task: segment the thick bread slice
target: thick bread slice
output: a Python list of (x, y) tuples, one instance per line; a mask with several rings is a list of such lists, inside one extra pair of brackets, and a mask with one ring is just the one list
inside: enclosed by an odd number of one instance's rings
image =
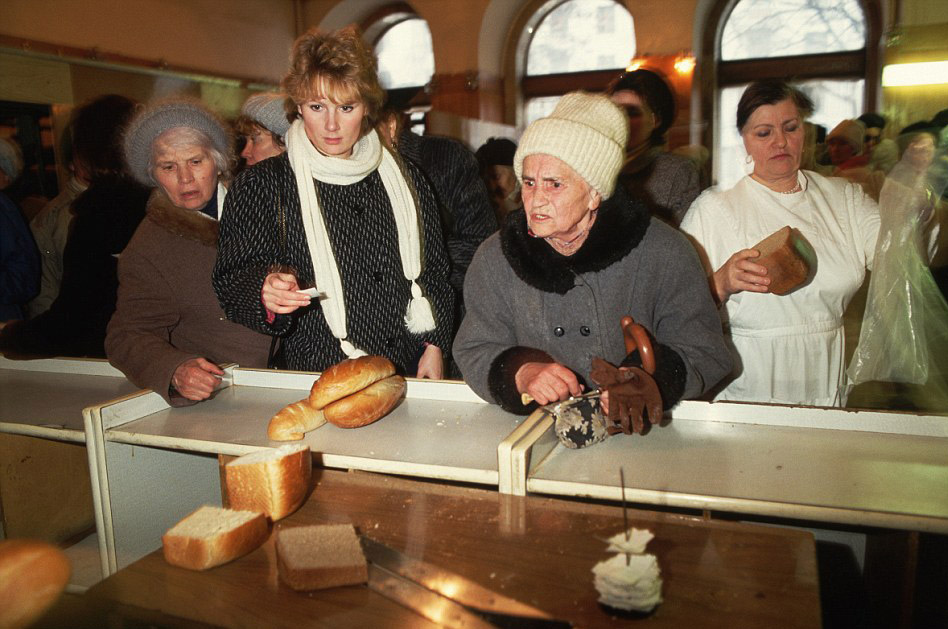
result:
[(395, 374), (395, 367), (387, 358), (374, 355), (345, 360), (325, 370), (313, 385), (309, 398), (310, 405), (317, 410), (321, 410), (330, 403), (366, 388), (373, 383)]
[(179, 522), (162, 536), (163, 554), (168, 563), (192, 570), (203, 570), (232, 561), (254, 550), (266, 541), (268, 534), (268, 527), (265, 515), (260, 512), (233, 510), (210, 506), (202, 506)]
[(15, 629), (28, 627), (41, 616), (56, 602), (68, 583), (71, 571), (69, 560), (63, 552), (51, 544), (37, 540), (13, 539), (0, 542), (0, 627)]
[(276, 441), (302, 440), (304, 434), (321, 426), (326, 423), (323, 413), (311, 407), (308, 400), (304, 399), (286, 406), (272, 417), (268, 425), (268, 439)]
[(310, 485), (312, 470), (312, 461), (309, 447), (302, 444), (292, 444), (273, 449), (260, 450), (240, 457), (225, 465), (225, 480), (229, 506), (233, 509), (263, 512), (275, 522), (295, 511), (305, 500)]
[(785, 295), (805, 281), (809, 275), (811, 266), (815, 265), (816, 259), (815, 253), (811, 245), (797, 229), (786, 226), (772, 234), (753, 247), (760, 252), (759, 257), (750, 261), (766, 266), (770, 280), (769, 292), (778, 295)]
[(336, 524), (281, 528), (277, 533), (276, 546), (279, 574), (282, 581), (295, 590), (301, 591), (314, 590), (346, 585), (364, 584), (368, 580), (367, 564), (354, 528), (348, 524)]
[(327, 421), (337, 426), (345, 428), (354, 428), (364, 426), (377, 420), (389, 413), (399, 402), (403, 397), (406, 387), (406, 382), (404, 378), (397, 375), (393, 375), (349, 396), (330, 404), (323, 409), (324, 416)]

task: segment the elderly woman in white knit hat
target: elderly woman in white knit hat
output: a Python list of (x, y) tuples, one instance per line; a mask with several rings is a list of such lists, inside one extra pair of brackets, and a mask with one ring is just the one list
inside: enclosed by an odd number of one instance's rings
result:
[(209, 398), (224, 375), (218, 364), (233, 363), (251, 367), (265, 367), (270, 339), (225, 319), (212, 288), (211, 274), (216, 256), (220, 214), (226, 190), (223, 185), (229, 173), (232, 138), (223, 123), (199, 102), (180, 98), (153, 104), (139, 111), (126, 128), (124, 143), (125, 156), (131, 174), (142, 183), (156, 188), (149, 199), (146, 216), (119, 259), (119, 300), (107, 332), (106, 349), (109, 360), (137, 385), (154, 390), (176, 407)]
[(236, 122), (237, 132), (244, 138), (245, 143), (240, 155), (249, 167), (268, 158), (277, 156), (286, 151), (285, 137), (290, 125), (286, 106), (288, 101), (286, 94), (269, 92), (265, 92), (250, 96), (242, 106), (241, 115)]
[[(521, 138), (513, 165), (522, 185), (524, 209), (510, 215), (505, 226), (481, 245), (464, 281), (467, 313), (454, 344), (455, 357), (467, 382), (480, 396), (518, 414), (532, 409), (521, 401), (524, 393), (543, 405), (579, 395), (593, 384), (605, 385), (601, 378), (591, 378), (594, 357), (631, 369), (640, 394), (650, 407), (649, 421), (658, 422), (653, 393), (657, 384), (662, 409), (705, 392), (729, 371), (730, 363), (716, 310), (696, 252), (681, 233), (651, 216), (643, 205), (630, 199), (616, 180), (624, 159), (628, 123), (625, 114), (605, 96), (573, 91), (562, 98), (550, 116), (532, 123)], [(638, 368), (643, 362), (637, 350), (627, 354), (619, 320), (628, 315), (650, 332), (656, 367), (651, 375)], [(609, 418), (643, 431), (642, 409), (629, 406)]]
[(228, 318), (280, 339), (284, 366), (295, 370), (321, 371), (345, 359), (369, 354), (386, 356), (403, 375), (434, 378), (443, 376), (443, 355), (450, 345), (453, 298), (438, 209), (432, 191), (418, 169), (386, 148), (375, 130), (384, 95), (377, 78), (375, 58), (354, 28), (328, 33), (311, 31), (295, 41), (290, 70), (282, 83), (302, 117), (292, 123), (286, 137), (287, 153), (245, 170), (232, 185), (222, 226), (220, 252), (214, 272), (214, 285)]

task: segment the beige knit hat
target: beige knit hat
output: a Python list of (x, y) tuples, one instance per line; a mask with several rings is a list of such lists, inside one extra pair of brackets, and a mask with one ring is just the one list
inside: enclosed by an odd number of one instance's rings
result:
[(533, 122), (523, 134), (514, 158), (514, 171), (522, 184), (522, 161), (530, 154), (546, 154), (558, 158), (572, 168), (606, 200), (612, 195), (617, 177), (624, 161), (624, 150), (628, 133), (628, 120), (623, 111), (603, 95), (578, 91), (563, 95), (550, 116)]
[(837, 138), (842, 139), (852, 146), (854, 154), (858, 155), (862, 153), (864, 148), (864, 138), (866, 131), (865, 125), (859, 120), (846, 119), (842, 121), (831, 131), (827, 134), (826, 139), (827, 143), (830, 139)]

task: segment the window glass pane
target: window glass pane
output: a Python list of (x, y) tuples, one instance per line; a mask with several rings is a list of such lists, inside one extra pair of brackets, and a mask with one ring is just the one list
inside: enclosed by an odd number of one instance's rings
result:
[(861, 49), (865, 46), (866, 26), (863, 10), (857, 0), (740, 0), (726, 22), (721, 41), (721, 60), (729, 60), (836, 52)]
[(376, 42), (375, 47), (378, 60), (378, 72), (381, 85), (386, 89), (422, 86), (429, 82), (434, 72), (434, 61), (431, 34), (426, 21), (419, 18), (413, 18), (401, 22), (386, 31), (384, 35)]
[[(737, 106), (746, 85), (722, 88), (719, 99), (720, 108), (715, 130), (716, 144), (714, 167), (714, 178), (721, 190), (729, 188), (751, 171), (752, 166), (746, 162), (747, 154), (735, 125)], [(844, 119), (857, 117), (862, 111), (864, 79), (831, 80), (822, 79), (796, 83), (814, 102), (814, 114), (809, 118), (809, 122), (824, 126), (828, 132)]]
[(561, 97), (559, 96), (552, 96), (548, 97), (539, 97), (528, 100), (526, 105), (525, 126), (538, 119), (548, 116), (553, 110)]
[(613, 0), (572, 0), (559, 6), (548, 14), (540, 23), (530, 43), (527, 55), (527, 75), (537, 75), (619, 68), (626, 67), (635, 53), (635, 38), (632, 18), (628, 11)]

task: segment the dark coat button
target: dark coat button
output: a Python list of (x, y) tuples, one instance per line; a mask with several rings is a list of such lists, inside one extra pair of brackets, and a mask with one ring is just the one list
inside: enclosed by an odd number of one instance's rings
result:
[(562, 337), (565, 333), (565, 331), (563, 327), (557, 326), (558, 327), (554, 328), (553, 332), (556, 337)]
[(372, 277), (377, 283), (381, 283), (383, 279), (383, 273), (380, 271), (375, 271), (372, 273)]
[(390, 337), (386, 339), (385, 344), (386, 342), (386, 347), (391, 348), (395, 347), (396, 341), (395, 337)]
[(590, 328), (587, 326), (581, 326), (580, 330), (580, 334), (583, 336), (589, 336), (591, 332)]

